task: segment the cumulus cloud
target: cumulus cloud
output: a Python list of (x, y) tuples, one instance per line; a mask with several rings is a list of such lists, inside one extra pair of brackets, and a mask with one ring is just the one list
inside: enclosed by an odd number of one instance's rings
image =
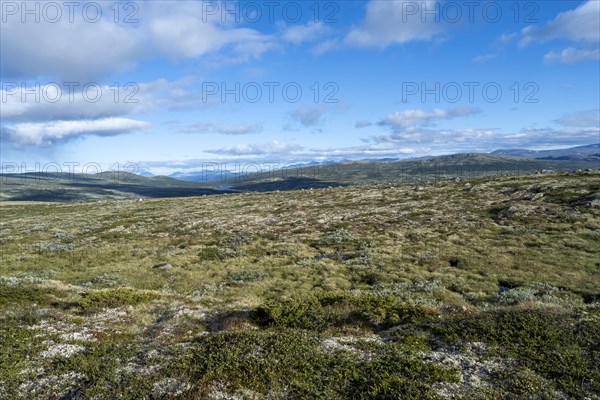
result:
[(281, 37), (285, 42), (289, 42), (295, 44), (299, 44), (317, 39), (330, 31), (328, 27), (327, 28), (323, 22), (309, 22), (308, 24), (302, 25), (295, 25), (288, 27), (282, 29)]
[(594, 0), (588, 0), (574, 9), (559, 13), (554, 19), (543, 25), (531, 25), (524, 28), (519, 32), (504, 34), (499, 38), (499, 42), (505, 44), (517, 38), (519, 46), (523, 47), (538, 43), (542, 43), (554, 40), (568, 41), (576, 45), (567, 47), (563, 49), (554, 49), (544, 54), (544, 61), (548, 63), (559, 63), (572, 64), (585, 61), (600, 59), (600, 1)]
[(594, 49), (578, 49), (573, 47), (569, 47), (562, 50), (553, 50), (544, 55), (544, 61), (549, 63), (556, 62), (564, 63), (568, 64), (572, 64), (580, 62), (592, 60), (596, 60), (600, 59), (600, 48)]
[(109, 136), (121, 134), (147, 128), (151, 125), (147, 122), (124, 118), (105, 118), (93, 120), (57, 121), (37, 123), (20, 123), (2, 127), (2, 138), (18, 145), (27, 145), (46, 146), (58, 141), (63, 141), (86, 135)]
[(600, 109), (588, 110), (564, 115), (554, 120), (559, 126), (533, 127), (525, 127), (515, 132), (507, 133), (498, 128), (485, 128), (469, 127), (454, 129), (439, 127), (433, 121), (475, 114), (479, 111), (475, 109), (455, 109), (451, 110), (407, 110), (389, 115), (378, 124), (389, 128), (392, 132), (373, 136), (369, 139), (374, 143), (395, 146), (415, 147), (426, 146), (434, 151), (454, 148), (463, 151), (489, 151), (499, 148), (515, 147), (524, 148), (537, 148), (547, 146), (572, 146), (597, 142), (600, 134)]
[(600, 42), (600, 2), (596, 0), (589, 0), (576, 8), (565, 12), (559, 13), (556, 18), (541, 27), (533, 26), (529, 26), (522, 29), (521, 34), (520, 45), (525, 46), (533, 42), (541, 42), (556, 39), (566, 39), (575, 42), (581, 42), (596, 43)]
[(224, 49), (229, 46), (235, 54), (243, 59), (260, 57), (263, 53), (277, 47), (276, 38), (272, 36), (262, 34), (256, 30), (242, 27), (232, 27), (220, 22), (218, 17), (208, 17), (199, 4), (195, 2), (178, 3), (175, 7), (171, 4), (160, 2), (151, 2), (147, 5), (146, 20), (143, 25), (149, 29), (150, 46), (154, 45), (159, 54), (163, 54), (178, 58), (195, 58)]
[(20, 15), (6, 16), (6, 22), (2, 21), (2, 35), (0, 35), (0, 46), (2, 50), (2, 61), (0, 65), (0, 71), (5, 79), (13, 77), (31, 79), (47, 76), (64, 78), (68, 80), (92, 80), (109, 72), (125, 70), (135, 65), (136, 61), (141, 55), (141, 38), (139, 33), (123, 24), (117, 25), (106, 19), (93, 23), (85, 22), (80, 13), (71, 23), (65, 17), (55, 24), (42, 20), (36, 23), (34, 18), (27, 19), (25, 23), (21, 22)]
[(450, 129), (437, 127), (437, 121), (447, 120), (474, 115), (481, 111), (477, 108), (455, 108), (453, 109), (435, 109), (431, 110), (413, 109), (404, 110), (390, 114), (378, 122), (377, 125), (388, 128), (390, 132), (373, 136), (369, 140), (376, 144), (394, 146), (417, 147), (428, 146), (432, 148), (440, 147), (445, 148), (449, 145), (458, 145), (470, 147), (472, 143), (482, 143), (494, 138), (498, 130), (491, 128), (474, 128)]
[(250, 156), (273, 155), (279, 155), (293, 153), (291, 152), (302, 150), (302, 146), (294, 144), (289, 144), (275, 140), (271, 142), (262, 144), (242, 144), (231, 147), (211, 150), (205, 152), (220, 155), (239, 156)]
[(471, 140), (473, 142), (492, 139), (496, 133), (496, 129), (476, 129), (472, 128), (456, 129), (437, 129), (417, 127), (409, 127), (402, 131), (395, 131), (389, 134), (377, 135), (372, 138), (377, 143), (402, 143), (405, 145), (428, 143), (430, 145), (444, 146), (450, 144), (459, 144), (457, 143), (468, 144)]
[(27, 84), (20, 82), (3, 82), (0, 97), (2, 104), (0, 108), (0, 118), (4, 121), (19, 122), (30, 121), (67, 120), (92, 119), (130, 114), (149, 113), (158, 110), (171, 109), (198, 108), (207, 105), (193, 88), (194, 78), (185, 78), (175, 81), (168, 81), (164, 79), (140, 83), (126, 83), (113, 86), (82, 82), (72, 82), (67, 85), (54, 83), (45, 85)]
[[(5, 79), (16, 78), (35, 79), (41, 77), (51, 77), (65, 80), (90, 81), (100, 79), (112, 73), (130, 69), (140, 61), (168, 57), (175, 59), (186, 58), (197, 58), (222, 51), (227, 53), (227, 60), (243, 61), (252, 58), (260, 57), (263, 53), (279, 46), (277, 37), (263, 34), (254, 29), (232, 26), (222, 23), (217, 15), (207, 18), (199, 2), (182, 2), (175, 6), (166, 2), (135, 2), (139, 9), (135, 16), (137, 23), (114, 23), (111, 3), (101, 3), (103, 18), (94, 22), (86, 21), (80, 9), (73, 13), (72, 21), (65, 15), (54, 23), (43, 19), (38, 22), (32, 16), (22, 23), (20, 13), (5, 16), (0, 41), (2, 56), (0, 71)], [(296, 38), (303, 34), (297, 33)]]
[(77, 119), (96, 118), (134, 113), (141, 111), (139, 85), (133, 85), (129, 87), (110, 87), (106, 85), (93, 85), (84, 90), (81, 84), (67, 86), (55, 84), (37, 85), (27, 85), (3, 82), (4, 90), (0, 90), (0, 96), (2, 100), (2, 106), (0, 110), (0, 116), (3, 120), (20, 121), (67, 120)]
[(480, 110), (472, 108), (456, 108), (451, 110), (441, 109), (434, 109), (430, 111), (417, 109), (410, 109), (394, 113), (387, 116), (385, 118), (378, 122), (378, 125), (390, 127), (394, 132), (409, 132), (415, 130), (415, 126), (430, 123), (437, 120), (446, 120), (458, 117), (468, 116), (476, 114), (480, 112)]
[(350, 44), (362, 47), (385, 47), (391, 44), (401, 44), (417, 40), (430, 40), (444, 31), (443, 24), (437, 23), (432, 16), (422, 21), (422, 13), (413, 11), (414, 7), (430, 10), (436, 8), (436, 1), (431, 0), (419, 2), (409, 1), (387, 1), (371, 0), (367, 5), (366, 14), (364, 19), (359, 26), (351, 30), (344, 40)]

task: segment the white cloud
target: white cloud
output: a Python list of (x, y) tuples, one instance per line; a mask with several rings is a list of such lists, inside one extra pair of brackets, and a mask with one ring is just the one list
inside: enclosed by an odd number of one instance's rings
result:
[(554, 122), (564, 126), (571, 127), (587, 128), (600, 127), (600, 109), (595, 109), (593, 110), (589, 110), (566, 114), (555, 120)]
[(558, 128), (554, 127), (525, 127), (516, 132), (504, 133), (498, 128), (482, 128), (470, 127), (455, 129), (439, 128), (431, 122), (437, 119), (444, 119), (475, 114), (478, 110), (468, 109), (456, 109), (452, 110), (435, 110), (431, 111), (411, 110), (392, 114), (381, 121), (378, 125), (391, 127), (391, 133), (378, 135), (370, 138), (374, 143), (398, 147), (399, 146), (413, 147), (426, 146), (431, 149), (440, 150), (455, 148), (461, 151), (489, 151), (499, 148), (515, 147), (524, 148), (534, 148), (542, 146), (572, 146), (597, 142), (600, 134), (600, 110), (589, 110), (565, 115), (553, 121), (563, 126)]
[(190, 125), (189, 125), (177, 130), (178, 133), (202, 134), (215, 133), (229, 135), (241, 135), (257, 133), (261, 132), (264, 127), (260, 124), (250, 124), (228, 125), (223, 125), (219, 123), (203, 121), (201, 121)]
[(256, 133), (260, 132), (262, 129), (262, 125), (252, 125), (240, 124), (242, 125), (228, 126), (224, 126), (217, 128), (217, 132), (222, 134), (233, 135), (240, 135)]
[(541, 42), (556, 39), (566, 39), (575, 42), (581, 42), (596, 43), (600, 41), (600, 1), (596, 0), (589, 0), (573, 10), (566, 11), (558, 14), (556, 18), (541, 27), (529, 26), (521, 30), (522, 37), (519, 42), (521, 46), (525, 46), (533, 42)]
[(92, 80), (109, 72), (122, 71), (132, 67), (140, 56), (142, 47), (140, 33), (124, 25), (118, 25), (104, 19), (92, 24), (83, 20), (80, 13), (73, 13), (79, 16), (71, 24), (65, 17), (56, 23), (41, 21), (37, 23), (31, 17), (23, 24), (19, 15), (7, 17), (6, 22), (2, 21), (2, 33), (0, 37), (0, 46), (2, 54), (1, 72), (4, 78), (13, 77), (34, 79), (46, 76), (59, 77), (68, 80)]
[(299, 122), (306, 127), (311, 127), (319, 125), (322, 121), (322, 118), (326, 111), (324, 108), (301, 108), (296, 110), (291, 113), (291, 117), (295, 120)]
[(495, 137), (498, 129), (482, 128), (484, 129), (471, 128), (453, 129), (437, 128), (437, 121), (469, 116), (479, 113), (480, 109), (468, 108), (457, 108), (453, 109), (436, 109), (430, 110), (410, 109), (390, 114), (376, 124), (390, 129), (390, 133), (373, 136), (371, 140), (376, 144), (382, 144), (396, 147), (400, 146), (417, 147), (427, 146), (431, 148), (446, 148), (450, 145), (459, 145), (464, 148), (487, 142)]
[(455, 145), (460, 144), (464, 147), (465, 144), (473, 144), (487, 142), (495, 137), (498, 132), (494, 129), (482, 129), (468, 128), (451, 130), (449, 129), (436, 129), (413, 127), (409, 127), (402, 131), (396, 131), (390, 134), (374, 136), (373, 140), (377, 143), (401, 144), (407, 146), (419, 144), (421, 145), (425, 144), (436, 147), (444, 147), (451, 144)]
[(444, 31), (443, 25), (436, 22), (434, 17), (430, 16), (423, 21), (423, 13), (412, 11), (415, 6), (421, 10), (426, 9), (430, 10), (436, 8), (436, 1), (430, 0), (418, 2), (410, 1), (389, 1), (371, 0), (367, 5), (366, 15), (360, 26), (353, 29), (349, 32), (345, 39), (347, 43), (362, 47), (385, 47), (391, 44), (401, 44), (417, 40), (430, 40)]
[(68, 86), (55, 84), (36, 85), (19, 82), (2, 82), (4, 90), (0, 90), (0, 100), (3, 104), (0, 108), (0, 118), (4, 121), (16, 122), (35, 121), (93, 119), (130, 114), (147, 113), (165, 109), (198, 108), (209, 104), (202, 102), (201, 96), (189, 87), (195, 83), (194, 79), (187, 78), (176, 81), (168, 81), (163, 79), (142, 83), (126, 83), (113, 86), (94, 84), (84, 91), (85, 82), (76, 82), (76, 86), (72, 85)]
[(600, 48), (594, 49), (578, 49), (571, 47), (569, 47), (562, 50), (553, 50), (544, 55), (544, 61), (549, 63), (553, 62), (557, 62), (569, 64), (592, 60), (596, 60), (600, 59)]
[(434, 109), (430, 111), (415, 109), (410, 109), (388, 115), (377, 124), (381, 126), (389, 126), (395, 132), (400, 132), (409, 133), (415, 129), (415, 126), (422, 124), (427, 124), (437, 120), (445, 120), (457, 117), (467, 116), (479, 113), (479, 109), (467, 108), (458, 108), (449, 110), (441, 109)]
[(518, 37), (518, 33), (512, 32), (514, 33), (503, 33), (497, 40), (498, 43), (502, 44), (506, 44), (512, 41)]
[(167, 2), (150, 2), (147, 13), (148, 17), (142, 26), (149, 28), (150, 45), (154, 45), (159, 54), (163, 54), (178, 58), (197, 58), (221, 50), (227, 46), (231, 46), (234, 52), (241, 58), (258, 57), (264, 52), (277, 47), (276, 38), (261, 33), (253, 29), (232, 27), (220, 22), (216, 16), (208, 18), (206, 13), (203, 13), (202, 8), (197, 2), (185, 2), (179, 3), (175, 6)]
[(271, 155), (275, 155), (288, 154), (296, 151), (303, 150), (302, 146), (294, 144), (289, 144), (273, 140), (272, 142), (261, 144), (242, 144), (231, 147), (212, 150), (208, 150), (205, 152), (214, 154), (234, 156), (248, 156)]
[(66, 120), (104, 117), (139, 112), (141, 107), (139, 89), (134, 86), (129, 88), (94, 85), (84, 91), (81, 85), (75, 86), (65, 86), (56, 84), (36, 85), (23, 85), (3, 82), (3, 87), (7, 90), (0, 90), (0, 96), (2, 100), (2, 106), (0, 110), (0, 116), (4, 121), (22, 121)]
[(0, 38), (2, 53), (1, 73), (5, 79), (20, 78), (34, 79), (42, 77), (60, 78), (64, 81), (92, 81), (104, 78), (109, 74), (126, 70), (135, 66), (139, 61), (165, 57), (178, 58), (197, 58), (221, 52), (227, 55), (226, 60), (239, 62), (258, 57), (265, 52), (277, 48), (280, 40), (276, 36), (262, 34), (256, 30), (220, 22), (218, 15), (207, 18), (199, 1), (181, 2), (174, 5), (168, 2), (135, 2), (140, 11), (135, 15), (139, 23), (114, 23), (112, 4), (100, 3), (104, 9), (100, 20), (94, 23), (85, 21), (81, 8), (75, 13), (72, 21), (65, 15), (56, 23), (42, 21), (36, 22), (34, 18), (29, 18), (23, 24), (20, 14), (8, 16), (2, 24), (2, 34)]
[(598, 143), (598, 138), (600, 134), (600, 127), (567, 127), (558, 129), (550, 127), (543, 127), (541, 128), (522, 128), (519, 133), (524, 135), (514, 142), (506, 141), (506, 143), (521, 147), (540, 147), (563, 146), (574, 146), (593, 143)]
[(147, 128), (151, 125), (147, 122), (123, 118), (105, 118), (103, 119), (89, 120), (57, 121), (38, 123), (20, 123), (8, 126), (3, 126), (2, 132), (6, 139), (11, 142), (20, 145), (27, 145), (46, 146), (51, 144), (56, 141), (62, 141), (85, 135), (110, 136)]
[(340, 41), (337, 39), (330, 39), (319, 43), (314, 46), (311, 50), (312, 54), (317, 55), (321, 55), (332, 50), (336, 48), (340, 45)]
[(295, 25), (282, 29), (281, 37), (284, 41), (289, 42), (295, 44), (300, 44), (305, 42), (312, 41), (326, 34), (330, 30), (321, 22), (310, 22), (305, 25)]

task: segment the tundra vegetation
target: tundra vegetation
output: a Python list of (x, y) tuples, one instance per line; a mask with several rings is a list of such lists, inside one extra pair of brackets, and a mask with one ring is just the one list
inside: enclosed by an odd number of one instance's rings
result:
[(57, 399), (179, 398), (184, 399), (277, 399), (300, 398), (341, 399), (441, 398), (462, 399), (600, 399), (600, 172), (587, 172), (481, 178), (413, 184), (379, 184), (281, 192), (247, 193), (181, 198), (107, 201), (100, 203), (0, 203), (0, 398)]

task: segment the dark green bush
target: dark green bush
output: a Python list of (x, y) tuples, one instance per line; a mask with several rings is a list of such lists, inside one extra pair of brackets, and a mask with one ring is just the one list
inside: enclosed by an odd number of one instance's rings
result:
[(113, 289), (82, 293), (78, 305), (84, 309), (109, 307), (108, 308), (130, 305), (135, 305), (156, 299), (159, 296), (149, 293), (143, 293), (127, 288), (119, 288)]
[(534, 371), (555, 384), (558, 389), (576, 398), (580, 398), (590, 393), (600, 393), (600, 313), (597, 308), (590, 311), (571, 311), (544, 309), (507, 308), (498, 310), (471, 314), (454, 315), (441, 320), (430, 321), (428, 328), (452, 344), (483, 341), (490, 345), (491, 352), (497, 356), (516, 359), (522, 366)]
[(368, 294), (355, 294), (341, 293), (339, 294), (325, 294), (285, 300), (271, 301), (257, 308), (252, 314), (253, 318), (260, 324), (270, 326), (276, 326), (316, 330), (323, 330), (329, 327), (346, 325), (357, 326), (365, 326), (384, 329), (400, 323), (410, 323), (431, 314), (433, 311), (422, 306), (399, 301), (396, 297), (389, 295), (385, 296)]
[(11, 303), (20, 303), (24, 302), (42, 304), (47, 304), (50, 300), (50, 295), (55, 295), (59, 294), (57, 290), (50, 288), (44, 288), (31, 285), (6, 285), (0, 283), (0, 305)]
[[(345, 351), (331, 353), (323, 350), (319, 338), (313, 333), (300, 330), (284, 329), (275, 331), (221, 333), (198, 338), (186, 359), (173, 365), (187, 365), (192, 367), (181, 372), (197, 383), (197, 389), (210, 388), (211, 383), (222, 382), (228, 394), (244, 387), (262, 394), (273, 393), (285, 394), (285, 398), (338, 399), (418, 399), (435, 397), (431, 390), (431, 383), (456, 380), (455, 372), (441, 366), (423, 362), (405, 355), (393, 345), (378, 347), (368, 359), (354, 353)], [(207, 393), (195, 393), (201, 399)]]

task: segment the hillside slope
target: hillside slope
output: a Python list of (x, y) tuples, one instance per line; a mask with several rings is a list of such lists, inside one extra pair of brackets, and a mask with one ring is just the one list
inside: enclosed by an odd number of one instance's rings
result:
[(571, 171), (579, 169), (600, 169), (600, 162), (573, 160), (542, 160), (483, 153), (468, 153), (433, 157), (425, 159), (386, 162), (380, 161), (361, 161), (312, 165), (244, 175), (224, 174), (221, 180), (203, 183), (179, 180), (164, 176), (143, 176), (120, 172), (106, 172), (96, 175), (36, 173), (18, 174), (0, 174), (0, 201), (42, 201), (77, 202), (124, 199), (183, 197), (216, 194), (222, 193), (223, 188), (229, 191), (258, 192), (310, 189), (389, 182), (397, 183), (439, 181), (455, 178), (470, 179), (488, 176), (523, 175), (536, 173), (544, 170), (555, 171)]
[[(465, 153), (432, 157), (426, 159), (408, 160), (390, 162), (368, 161), (358, 161), (287, 169), (261, 175), (240, 176), (229, 182), (234, 189), (252, 191), (263, 186), (265, 182), (271, 182), (271, 188), (283, 190), (290, 185), (291, 179), (309, 179), (328, 182), (332, 186), (388, 182), (399, 183), (415, 182), (440, 181), (454, 178), (471, 179), (488, 176), (519, 175), (533, 174), (544, 170), (565, 172), (580, 169), (600, 169), (600, 161), (556, 160), (541, 160), (485, 153)], [(276, 187), (277, 182), (281, 184), (281, 188)], [(311, 187), (308, 181), (305, 188)]]
[(600, 395), (600, 372), (597, 359), (600, 342), (600, 172), (569, 173), (480, 178), (465, 182), (444, 181), (418, 184), (381, 184), (279, 192), (78, 204), (5, 202), (0, 205), (0, 398), (158, 398), (205, 399), (242, 398), (262, 399), (323, 398), (471, 398), (494, 399), (530, 398), (595, 399)]
[(34, 173), (16, 174), (0, 174), (0, 200), (7, 201), (38, 201), (61, 202), (74, 202), (125, 199), (136, 199), (142, 197), (184, 197), (218, 193), (195, 183), (182, 181), (162, 176), (147, 177), (121, 172), (117, 173), (105, 172), (101, 174), (85, 175), (77, 174)]
[(491, 154), (505, 155), (535, 159), (544, 160), (566, 160), (577, 161), (600, 162), (600, 144), (597, 143), (588, 145), (580, 146), (564, 149), (538, 151), (522, 149), (500, 149), (493, 152)]

